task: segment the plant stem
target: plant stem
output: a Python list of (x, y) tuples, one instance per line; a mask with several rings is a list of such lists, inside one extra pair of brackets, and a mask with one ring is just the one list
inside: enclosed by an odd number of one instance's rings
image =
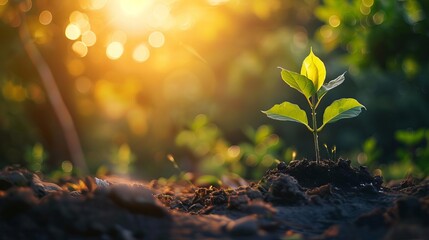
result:
[(320, 154), (319, 147), (317, 131), (318, 132), (317, 126), (316, 113), (316, 97), (314, 94), (311, 98), (312, 106), (311, 104), (312, 116), (313, 130), (313, 134), (315, 149), (316, 159), (316, 163), (319, 164), (320, 162)]

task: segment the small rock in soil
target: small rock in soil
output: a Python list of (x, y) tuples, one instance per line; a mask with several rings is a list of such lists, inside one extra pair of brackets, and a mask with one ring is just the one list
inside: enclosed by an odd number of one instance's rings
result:
[(13, 186), (26, 186), (28, 185), (28, 181), (24, 175), (20, 172), (16, 170), (10, 170), (12, 171), (4, 170), (0, 172), (0, 190), (7, 190)]
[(109, 187), (111, 185), (108, 182), (102, 179), (100, 179), (96, 177), (94, 179), (97, 186), (97, 188), (105, 189)]
[(129, 210), (129, 211), (155, 217), (161, 218), (169, 216), (168, 211), (162, 206), (158, 202), (154, 197), (152, 193), (148, 188), (141, 186), (118, 185), (114, 185), (111, 189), (110, 194), (111, 199), (117, 204), (122, 207)]
[(56, 184), (48, 182), (44, 182), (35, 174), (33, 174), (30, 185), (37, 196), (40, 197), (46, 196), (47, 194), (59, 191), (62, 191), (62, 188)]

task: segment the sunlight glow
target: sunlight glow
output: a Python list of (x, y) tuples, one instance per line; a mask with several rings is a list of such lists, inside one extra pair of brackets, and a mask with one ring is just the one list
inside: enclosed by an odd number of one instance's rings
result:
[(215, 5), (213, 6), (223, 4), (228, 2), (230, 0), (207, 0), (210, 5)]
[(151, 7), (153, 3), (152, 1), (144, 0), (120, 0), (120, 6), (123, 12), (127, 15), (134, 16), (134, 17), (144, 12)]
[(109, 44), (106, 50), (106, 54), (109, 59), (114, 60), (118, 59), (122, 56), (124, 49), (123, 44), (119, 42), (113, 42)]
[(125, 44), (127, 40), (127, 34), (125, 32), (121, 31), (116, 31), (112, 33), (109, 37), (109, 41), (112, 42), (120, 42), (121, 44)]
[(109, 8), (112, 21), (112, 24), (121, 29), (126, 30), (128, 34), (139, 35), (141, 36), (146, 34), (151, 29), (159, 29), (164, 30), (169, 29), (176, 24), (170, 13), (171, 8), (169, 1), (143, 0), (115, 0), (110, 2), (108, 8)]

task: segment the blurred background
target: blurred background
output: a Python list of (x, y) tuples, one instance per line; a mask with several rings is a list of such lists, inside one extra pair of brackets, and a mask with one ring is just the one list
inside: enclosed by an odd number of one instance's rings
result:
[(346, 158), (363, 165), (388, 179), (401, 178), (411, 173), (420, 176), (429, 173), (429, 0), (325, 0), (282, 1), (276, 0), (89, 0), (63, 1), (35, 0), (0, 0), (0, 166), (19, 165), (35, 171), (58, 176), (83, 173), (128, 175), (146, 179), (159, 178), (198, 178), (203, 181), (215, 181), (227, 175), (256, 179), (279, 161), (289, 161), (293, 159), (314, 159), (312, 136), (302, 125), (268, 119), (261, 111), (285, 100), (306, 106), (305, 99), (281, 80), (278, 66), (298, 72), (310, 48), (326, 63), (328, 81), (347, 71), (345, 83), (325, 97), (319, 109), (323, 109), (337, 98), (354, 97), (368, 108), (358, 118), (345, 120), (327, 126), (319, 135), (322, 157), (326, 159)]

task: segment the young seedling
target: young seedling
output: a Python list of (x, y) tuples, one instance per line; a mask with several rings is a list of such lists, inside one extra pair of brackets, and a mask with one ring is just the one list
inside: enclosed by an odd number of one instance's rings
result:
[(318, 139), (318, 133), (324, 128), (326, 124), (335, 122), (342, 119), (357, 117), (361, 112), (362, 108), (367, 109), (354, 98), (343, 98), (335, 101), (324, 110), (322, 125), (318, 128), (316, 116), (316, 110), (326, 93), (343, 83), (345, 79), (344, 73), (324, 85), (326, 74), (326, 70), (323, 62), (313, 53), (311, 48), (309, 55), (303, 61), (300, 74), (281, 68), (281, 77), (289, 86), (295, 89), (304, 95), (311, 109), (311, 126), (305, 111), (301, 109), (298, 105), (288, 102), (274, 105), (271, 109), (262, 112), (266, 114), (269, 118), (282, 121), (290, 121), (300, 123), (306, 126), (307, 129), (313, 133), (314, 144), (315, 148), (316, 162), (320, 164), (320, 155)]

